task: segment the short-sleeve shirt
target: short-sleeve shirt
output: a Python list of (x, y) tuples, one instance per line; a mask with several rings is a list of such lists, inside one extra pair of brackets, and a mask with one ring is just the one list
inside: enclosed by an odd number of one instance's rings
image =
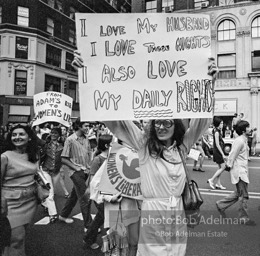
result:
[[(71, 160), (75, 163), (81, 165), (85, 167), (89, 165), (91, 160), (91, 151), (90, 144), (86, 136), (79, 137), (74, 133), (66, 139), (64, 146), (63, 151), (61, 155), (63, 157), (69, 158)], [(69, 168), (69, 175), (71, 176), (75, 171)]]
[(59, 172), (61, 165), (61, 155), (63, 148), (63, 146), (59, 143), (57, 143), (52, 141), (49, 143), (45, 144), (44, 150), (46, 155), (44, 161), (42, 165), (44, 171), (47, 171), (51, 173), (49, 174), (56, 174)]

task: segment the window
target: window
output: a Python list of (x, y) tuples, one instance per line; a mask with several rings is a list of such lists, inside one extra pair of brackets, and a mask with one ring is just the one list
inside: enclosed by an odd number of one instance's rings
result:
[(46, 63), (54, 66), (60, 67), (61, 65), (61, 53), (62, 51), (60, 49), (47, 44), (46, 51)]
[(21, 95), (26, 96), (27, 90), (27, 71), (20, 70), (16, 70), (15, 73), (15, 78), (14, 91), (14, 95)]
[(52, 91), (61, 92), (61, 79), (53, 76), (47, 75), (45, 75), (45, 91)]
[(219, 24), (217, 33), (218, 37), (218, 41), (231, 40), (235, 40), (235, 34), (236, 30), (234, 22), (230, 20), (224, 20)]
[(162, 12), (167, 12), (165, 13), (169, 12), (172, 12), (174, 9), (174, 0), (162, 0)]
[(56, 21), (54, 27), (54, 36), (61, 38), (62, 38), (62, 24), (61, 23)]
[(69, 17), (74, 20), (75, 20), (75, 12), (77, 12), (77, 10), (73, 7), (71, 5), (70, 9), (69, 13), (70, 11), (70, 13)]
[(260, 71), (260, 50), (256, 51), (253, 51), (252, 54), (252, 71)]
[(72, 60), (73, 62), (74, 57), (72, 53), (66, 52), (66, 61), (65, 68), (66, 70), (75, 72), (75, 69), (71, 66)]
[(220, 79), (231, 79), (236, 78), (236, 54), (232, 54), (234, 53), (230, 54), (222, 54), (218, 55), (218, 66), (219, 70), (218, 77)]
[(117, 8), (117, 0), (111, 0), (110, 2), (111, 6), (113, 6), (116, 10)]
[(219, 6), (233, 5), (234, 4), (234, 0), (219, 0)]
[(49, 18), (47, 18), (47, 32), (51, 34), (53, 37), (54, 33), (54, 23), (53, 19)]
[(157, 12), (157, 1), (155, 0), (151, 0), (153, 1), (147, 1), (146, 4), (146, 12), (148, 13), (152, 13)]
[(208, 7), (209, 3), (209, 1), (207, 0), (194, 0), (194, 9), (202, 9), (200, 8)]
[(2, 23), (2, 6), (0, 6), (0, 23)]
[(28, 27), (29, 25), (29, 8), (18, 6), (17, 22), (17, 25), (24, 26)]
[(54, 0), (47, 0), (48, 5), (53, 8), (54, 8), (54, 3), (55, 5)]
[(67, 80), (66, 83), (66, 87), (64, 89), (64, 93), (74, 99), (72, 100), (75, 101), (76, 101), (76, 93), (77, 83), (69, 80)]
[(260, 16), (259, 16), (255, 18), (252, 23), (252, 38), (255, 38), (260, 37)]
[(121, 13), (126, 13), (127, 11), (125, 7), (121, 5), (120, 8)]
[(16, 39), (16, 48), (15, 57), (18, 58), (24, 59), (28, 59), (28, 38), (20, 37), (17, 36)]
[(217, 78), (220, 79), (235, 79), (236, 77), (236, 71), (234, 70), (220, 70), (218, 73)]
[(76, 45), (76, 36), (75, 29), (71, 28), (69, 30), (69, 42), (73, 44), (74, 45)]
[(55, 9), (60, 10), (58, 11), (63, 12), (63, 9), (61, 1), (57, 0), (55, 2), (54, 8), (55, 6)]

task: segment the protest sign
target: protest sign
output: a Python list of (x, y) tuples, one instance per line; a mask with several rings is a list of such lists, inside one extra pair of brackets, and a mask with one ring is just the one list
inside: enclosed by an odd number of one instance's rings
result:
[(57, 122), (65, 126), (69, 127), (70, 125), (73, 99), (67, 95), (63, 94), (59, 92), (47, 91), (48, 92), (44, 92), (34, 95), (33, 99), (34, 105), (34, 113), (33, 126), (41, 124), (47, 122)]
[(116, 194), (120, 191), (122, 196), (132, 198), (138, 199), (142, 199), (141, 184), (139, 168), (139, 160), (137, 152), (130, 148), (121, 145), (117, 143), (113, 143), (107, 162), (107, 166), (103, 172), (100, 182), (99, 191), (104, 194)]
[(201, 154), (200, 151), (199, 151), (195, 149), (191, 148), (189, 152), (188, 157), (196, 161), (198, 161), (200, 154)]
[(208, 15), (200, 14), (168, 13), (92, 14), (76, 13), (77, 46), (85, 65), (79, 69), (80, 113), (82, 120), (125, 120), (165, 118), (212, 118), (213, 100), (213, 91), (211, 77), (207, 75), (209, 59), (211, 55), (210, 19)]

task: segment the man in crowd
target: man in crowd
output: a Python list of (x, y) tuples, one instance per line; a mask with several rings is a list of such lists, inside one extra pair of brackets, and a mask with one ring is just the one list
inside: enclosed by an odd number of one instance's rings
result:
[(248, 209), (248, 202), (249, 198), (248, 191), (249, 178), (248, 169), (248, 152), (247, 137), (250, 132), (250, 124), (246, 121), (242, 120), (236, 124), (235, 130), (238, 136), (236, 138), (233, 143), (231, 152), (229, 154), (225, 170), (230, 171), (231, 183), (236, 186), (236, 190), (222, 199), (217, 201), (216, 204), (217, 209), (223, 218), (226, 218), (225, 210), (238, 201), (239, 205), (239, 217), (240, 223), (251, 226), (255, 226), (257, 224), (249, 218)]
[(89, 122), (81, 122), (79, 118), (74, 122), (74, 128), (75, 132), (70, 136), (66, 139), (63, 150), (62, 155), (62, 163), (68, 167), (69, 171), (69, 175), (73, 183), (73, 188), (71, 194), (67, 200), (63, 208), (59, 217), (60, 220), (66, 223), (73, 223), (73, 219), (69, 218), (68, 217), (78, 200), (79, 200), (80, 207), (84, 222), (85, 229), (87, 229), (90, 224), (92, 220), (90, 212), (91, 208), (91, 202), (88, 197), (85, 193), (87, 187), (85, 182), (88, 176), (89, 170), (90, 170), (91, 152), (90, 144), (87, 136), (89, 129)]

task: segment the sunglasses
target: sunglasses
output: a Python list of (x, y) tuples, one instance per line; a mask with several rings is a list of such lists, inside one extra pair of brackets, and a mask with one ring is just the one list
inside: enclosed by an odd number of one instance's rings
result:
[(174, 121), (172, 120), (167, 119), (165, 120), (155, 120), (154, 124), (155, 128), (160, 128), (162, 124), (165, 128), (169, 128), (173, 126), (174, 125)]

